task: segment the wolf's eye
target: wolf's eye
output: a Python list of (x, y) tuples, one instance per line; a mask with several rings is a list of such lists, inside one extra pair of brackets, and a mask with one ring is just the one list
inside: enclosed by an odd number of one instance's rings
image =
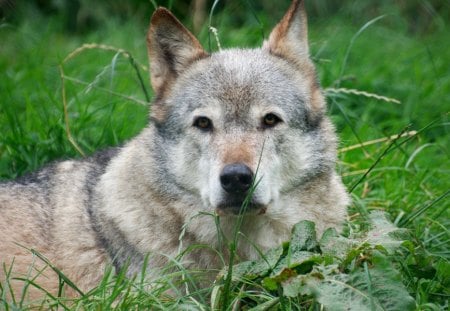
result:
[(211, 131), (212, 129), (212, 122), (209, 118), (201, 116), (196, 118), (195, 119), (193, 125), (198, 128), (204, 131)]
[(269, 128), (273, 127), (278, 124), (281, 120), (279, 117), (272, 113), (270, 113), (265, 115), (262, 121), (263, 128)]

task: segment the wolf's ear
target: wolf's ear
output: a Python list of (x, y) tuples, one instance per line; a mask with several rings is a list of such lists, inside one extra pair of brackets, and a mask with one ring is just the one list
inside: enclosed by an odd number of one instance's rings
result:
[(264, 42), (263, 48), (267, 50), (272, 54), (283, 58), (296, 65), (297, 69), (307, 76), (311, 91), (309, 120), (312, 124), (319, 122), (326, 109), (326, 105), (317, 80), (314, 66), (309, 57), (309, 51), (307, 29), (307, 18), (303, 0), (293, 0), (291, 5), (287, 12), (280, 22), (275, 26), (270, 35), (268, 41)]
[(191, 63), (196, 60), (208, 56), (202, 47), (198, 40), (173, 16), (171, 12), (164, 8), (159, 8), (153, 13), (147, 36), (147, 41), (148, 53), (150, 60), (150, 74), (152, 86), (158, 96), (162, 97), (164, 93), (170, 86), (174, 79)]
[(264, 48), (269, 50), (270, 53), (283, 57), (300, 65), (309, 60), (309, 52), (307, 32), (307, 19), (304, 4), (304, 0), (294, 0), (287, 12), (280, 22), (275, 26), (270, 35), (268, 40), (264, 44)]

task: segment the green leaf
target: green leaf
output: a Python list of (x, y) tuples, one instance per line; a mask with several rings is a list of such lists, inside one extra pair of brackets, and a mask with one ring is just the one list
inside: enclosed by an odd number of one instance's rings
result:
[[(276, 266), (280, 259), (283, 255), (285, 246), (280, 246), (270, 250), (264, 255), (262, 259), (254, 261), (247, 261), (234, 265), (233, 270), (233, 281), (236, 281), (244, 279), (253, 280), (259, 277), (262, 277), (266, 275)], [(221, 275), (226, 275), (226, 273), (221, 273)]]
[[(310, 292), (327, 310), (353, 310), (357, 311), (372, 310), (390, 310), (395, 311), (399, 310), (406, 311), (415, 309), (415, 303), (412, 297), (408, 293), (401, 281), (400, 275), (392, 266), (386, 256), (374, 250), (372, 260), (372, 266), (367, 269), (358, 268), (351, 274), (338, 273), (329, 266), (317, 266), (318, 271), (325, 278), (321, 279), (316, 277), (301, 278), (298, 282), (308, 289), (299, 289), (298, 293), (306, 293)], [(295, 288), (292, 288), (293, 281), (289, 286), (284, 286), (285, 293), (290, 295), (295, 294)]]
[(369, 298), (366, 293), (362, 292), (357, 288), (349, 284), (349, 276), (344, 274), (339, 274), (327, 277), (323, 280), (315, 279), (307, 279), (305, 285), (313, 295), (319, 303), (323, 305), (326, 310), (336, 311), (341, 310), (355, 311), (376, 310), (383, 310), (379, 307), (371, 308), (370, 305)]
[(304, 251), (300, 251), (294, 253), (289, 259), (289, 261), (287, 257), (281, 259), (280, 261), (272, 271), (269, 277), (276, 278), (286, 269), (296, 270), (296, 274), (305, 274), (310, 272), (315, 264), (322, 263), (323, 261), (323, 257), (317, 254), (309, 252)]
[(246, 261), (233, 266), (233, 271), (232, 280), (234, 281), (238, 281), (243, 279), (244, 278), (251, 280), (252, 280), (256, 278), (261, 274), (265, 272), (268, 268), (266, 263), (265, 262), (261, 263), (261, 261)]
[(315, 225), (313, 222), (304, 220), (298, 223), (293, 227), (292, 231), (290, 244), (288, 256), (296, 252), (301, 251), (307, 251), (318, 252), (318, 243), (316, 237)]
[(329, 255), (339, 258), (345, 258), (350, 250), (356, 247), (361, 242), (348, 238), (344, 237), (338, 234), (334, 228), (328, 228), (324, 233), (320, 241), (320, 248), (323, 253)]
[(288, 248), (289, 243), (283, 243), (283, 245), (270, 250), (263, 256), (263, 259), (270, 267), (272, 270), (280, 260), (285, 253)]
[(307, 221), (301, 221), (293, 227), (292, 231), (291, 240), (289, 244), (286, 256), (281, 256), (279, 260), (272, 270), (269, 277), (264, 278), (262, 283), (264, 287), (270, 290), (276, 290), (281, 283), (299, 274), (309, 273), (314, 265), (315, 264), (322, 261), (322, 257), (316, 253), (310, 252), (313, 250), (318, 250), (318, 244), (316, 238), (315, 226), (313, 222)]
[(401, 275), (393, 266), (390, 259), (386, 256), (379, 252), (374, 251), (371, 259), (371, 266), (365, 271), (359, 271), (351, 275), (351, 283), (356, 287), (363, 291), (367, 292), (373, 299), (373, 300), (385, 310), (415, 310), (415, 301), (408, 293), (402, 282)]
[(324, 279), (324, 275), (321, 273), (316, 271), (307, 275), (300, 275), (295, 278), (292, 278), (282, 283), (283, 294), (288, 297), (294, 298), (300, 295), (312, 296), (315, 292), (313, 286), (308, 286), (307, 284), (315, 283), (320, 282)]
[[(349, 275), (339, 272), (337, 265), (331, 265), (327, 266), (317, 266), (314, 272), (308, 275), (301, 275), (294, 279), (289, 280), (283, 283), (283, 294), (289, 297), (295, 297), (299, 295), (313, 296), (320, 303), (324, 306), (326, 310), (371, 310), (367, 294), (355, 287), (350, 282), (351, 278)], [(372, 310), (381, 310), (379, 307)]]
[(278, 286), (278, 284), (276, 280), (272, 278), (264, 278), (262, 282), (262, 285), (268, 290), (273, 291), (277, 290)]
[(269, 277), (264, 278), (263, 282), (263, 286), (270, 290), (274, 290), (277, 289), (277, 284), (281, 284), (284, 282), (294, 279), (297, 275), (310, 273), (315, 265), (323, 262), (322, 256), (309, 252), (297, 252), (297, 258), (291, 262), (291, 266), (287, 264), (287, 258), (283, 258), (273, 270)]
[(376, 245), (380, 245), (384, 247), (387, 251), (392, 251), (400, 246), (403, 242), (405, 240), (409, 238), (409, 231), (406, 229), (396, 227), (388, 218), (387, 214), (381, 211), (374, 211), (370, 213), (369, 217), (371, 228), (367, 234), (366, 240), (369, 244)]

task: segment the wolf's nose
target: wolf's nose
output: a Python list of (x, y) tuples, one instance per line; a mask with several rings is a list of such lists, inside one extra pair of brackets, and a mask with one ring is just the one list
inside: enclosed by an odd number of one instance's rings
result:
[(220, 180), (222, 187), (226, 192), (234, 194), (240, 194), (244, 193), (251, 187), (253, 179), (253, 174), (250, 168), (244, 164), (240, 163), (233, 163), (225, 166), (222, 171), (220, 176)]

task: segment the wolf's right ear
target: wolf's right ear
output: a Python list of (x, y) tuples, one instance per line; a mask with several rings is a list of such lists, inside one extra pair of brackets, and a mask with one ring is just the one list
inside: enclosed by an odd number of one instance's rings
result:
[(309, 61), (309, 51), (307, 29), (307, 18), (304, 3), (305, 0), (293, 0), (288, 10), (282, 19), (271, 32), (268, 41), (264, 42), (264, 48), (273, 54), (280, 56), (294, 62), (301, 67), (305, 64), (304, 63)]
[(170, 11), (164, 8), (159, 8), (153, 13), (147, 36), (147, 45), (150, 62), (150, 74), (152, 86), (158, 97), (163, 97), (165, 92), (169, 89), (175, 78), (191, 63), (196, 60), (208, 56), (199, 42), (173, 15)]

